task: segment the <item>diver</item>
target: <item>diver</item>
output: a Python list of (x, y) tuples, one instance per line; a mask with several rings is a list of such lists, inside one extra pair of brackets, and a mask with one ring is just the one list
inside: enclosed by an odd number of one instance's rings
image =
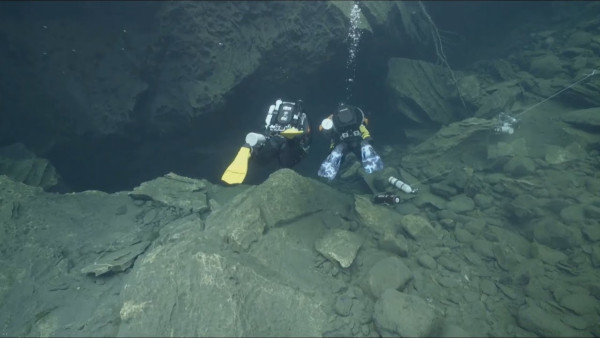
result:
[(309, 122), (306, 114), (303, 109), (302, 99), (295, 102), (286, 102), (279, 99), (269, 109), (265, 121), (265, 128), (263, 134), (251, 132), (246, 135), (245, 143), (240, 149), (236, 157), (223, 174), (221, 180), (230, 184), (238, 184), (243, 182), (247, 173), (250, 157), (265, 162), (277, 157), (280, 167), (290, 168), (297, 164), (308, 152), (312, 139)]
[(371, 137), (369, 132), (366, 127), (368, 120), (361, 109), (357, 107), (343, 103), (340, 103), (334, 113), (324, 119), (318, 129), (331, 138), (331, 152), (319, 168), (318, 175), (331, 181), (335, 178), (339, 170), (341, 162), (350, 151), (354, 153), (358, 159), (360, 159), (365, 172), (369, 174), (383, 169), (383, 162), (370, 143)]

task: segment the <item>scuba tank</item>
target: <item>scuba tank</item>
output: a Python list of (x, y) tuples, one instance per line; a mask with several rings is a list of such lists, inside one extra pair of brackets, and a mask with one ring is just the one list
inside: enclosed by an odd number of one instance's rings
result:
[(392, 176), (390, 176), (388, 180), (389, 182), (390, 183), (399, 189), (406, 193), (416, 193), (418, 189), (414, 189), (404, 182)]
[(328, 118), (327, 118), (322, 121), (321, 126), (322, 130), (327, 131), (331, 130), (333, 127), (333, 123), (332, 119)]
[(389, 193), (381, 193), (374, 196), (373, 201), (376, 204), (386, 204), (393, 205), (398, 204), (400, 203), (400, 199), (397, 195)]
[(266, 141), (266, 137), (264, 135), (256, 133), (251, 132), (246, 135), (245, 141), (249, 146), (254, 147), (258, 145), (258, 146), (262, 146)]

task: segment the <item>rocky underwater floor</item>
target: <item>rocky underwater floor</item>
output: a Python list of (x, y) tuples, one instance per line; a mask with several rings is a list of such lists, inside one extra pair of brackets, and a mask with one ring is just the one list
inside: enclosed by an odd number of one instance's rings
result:
[[(226, 187), (172, 173), (144, 183), (133, 190), (109, 194), (98, 191), (56, 194), (18, 181), (53, 181), (48, 162), (23, 158), (10, 163), (30, 176), (18, 179), (0, 175), (0, 251), (0, 321), (3, 336), (481, 336), (600, 336), (600, 235), (599, 156), (594, 148), (600, 137), (593, 129), (593, 119), (580, 117), (598, 112), (566, 111), (561, 106), (548, 106), (543, 112), (530, 114), (512, 135), (493, 133), (493, 122), (473, 117), (450, 125), (402, 156), (395, 145), (380, 148), (387, 169), (375, 176), (365, 176), (357, 165), (347, 164), (337, 184), (329, 185), (285, 169), (274, 172), (264, 183), (256, 186)], [(397, 206), (373, 205), (372, 195), (351, 187), (362, 180), (375, 190), (397, 192), (403, 200)], [(420, 190), (408, 196), (382, 182), (395, 175)], [(588, 124), (571, 123), (578, 117)], [(554, 121), (540, 126), (537, 120)]]

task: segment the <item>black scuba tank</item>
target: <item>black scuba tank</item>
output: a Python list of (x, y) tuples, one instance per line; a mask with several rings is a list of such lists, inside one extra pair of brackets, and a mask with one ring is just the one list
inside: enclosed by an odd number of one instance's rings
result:
[(388, 193), (381, 193), (374, 196), (373, 201), (376, 204), (386, 204), (393, 205), (398, 204), (400, 203), (400, 199), (396, 194)]

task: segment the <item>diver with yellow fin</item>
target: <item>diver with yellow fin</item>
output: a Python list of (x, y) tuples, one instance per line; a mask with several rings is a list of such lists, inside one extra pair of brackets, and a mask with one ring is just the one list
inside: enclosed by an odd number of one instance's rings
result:
[(250, 158), (256, 158), (265, 161), (277, 158), (281, 167), (289, 168), (297, 164), (306, 154), (310, 147), (311, 140), (310, 125), (306, 114), (303, 110), (303, 105), (301, 100), (294, 102), (286, 102), (279, 99), (270, 107), (265, 120), (265, 129), (263, 134), (251, 132), (246, 135), (245, 143), (240, 149), (236, 157), (223, 174), (221, 180), (230, 184), (238, 184), (243, 182), (246, 176)]

